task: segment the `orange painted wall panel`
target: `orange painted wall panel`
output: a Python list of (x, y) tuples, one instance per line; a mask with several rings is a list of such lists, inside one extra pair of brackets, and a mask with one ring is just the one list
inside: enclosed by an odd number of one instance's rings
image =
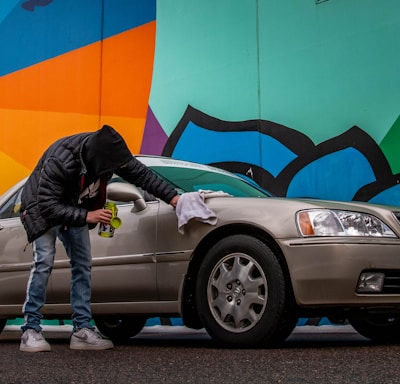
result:
[(103, 41), (102, 74), (102, 88), (101, 111), (102, 115), (122, 116), (135, 117), (144, 117), (147, 112), (150, 91), (154, 57), (155, 35), (155, 23), (154, 21)]
[[(138, 153), (141, 143), (146, 119), (153, 67), (156, 22), (151, 22), (141, 26), (31, 66), (4, 76), (0, 77), (0, 119), (4, 128), (0, 130), (0, 154), (13, 160), (10, 164), (21, 176), (26, 169), (26, 175), (35, 166), (42, 153), (52, 142), (61, 137), (84, 131), (94, 131), (104, 124), (112, 125), (123, 135), (132, 151)], [(1, 187), (3, 191), (15, 182), (14, 178), (10, 179), (8, 169), (7, 173), (0, 170), (0, 176), (6, 184)]]
[(92, 114), (98, 114), (99, 108), (101, 43), (95, 43), (83, 48), (64, 54), (10, 74), (0, 77), (0, 106), (4, 109), (34, 110), (41, 111), (66, 112)]

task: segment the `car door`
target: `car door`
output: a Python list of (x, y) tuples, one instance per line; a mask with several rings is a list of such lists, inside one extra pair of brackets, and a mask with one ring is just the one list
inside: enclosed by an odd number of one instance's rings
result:
[[(143, 211), (137, 213), (133, 212), (134, 204), (118, 204), (118, 215), (122, 221), (122, 226), (114, 231), (114, 237), (108, 238), (98, 235), (98, 226), (90, 231), (92, 254), (92, 303), (131, 302), (157, 300), (155, 253), (157, 218), (159, 203), (156, 199), (155, 201), (148, 202), (147, 208)], [(64, 251), (57, 254), (51, 278), (51, 285), (54, 299), (58, 302), (65, 302), (69, 297), (70, 277), (71, 279), (69, 261)]]
[(193, 246), (199, 240), (194, 236), (185, 236), (178, 231), (178, 220), (175, 210), (168, 204), (160, 202), (160, 206), (157, 231), (157, 282), (160, 300), (167, 301), (177, 301), (180, 296), (183, 282), (193, 250)]
[(20, 207), (20, 197), (22, 188), (18, 188), (6, 199), (1, 202), (0, 211), (0, 305), (22, 305), (25, 299), (26, 286), (32, 259), (32, 246), (28, 244), (26, 234), (19, 217)]

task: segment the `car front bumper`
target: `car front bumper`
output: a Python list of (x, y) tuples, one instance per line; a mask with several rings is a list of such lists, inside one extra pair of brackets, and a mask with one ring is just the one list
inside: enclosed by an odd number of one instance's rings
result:
[[(281, 240), (279, 243), (286, 259), (297, 304), (302, 307), (341, 306), (357, 307), (380, 306), (400, 307), (400, 239), (364, 238), (336, 238), (304, 238)], [(382, 272), (387, 276), (392, 275), (390, 284), (395, 284), (390, 291), (392, 293), (384, 293), (387, 289), (379, 293), (357, 293), (357, 287), (360, 276), (364, 271), (375, 271)], [(399, 279), (394, 278), (399, 275)]]

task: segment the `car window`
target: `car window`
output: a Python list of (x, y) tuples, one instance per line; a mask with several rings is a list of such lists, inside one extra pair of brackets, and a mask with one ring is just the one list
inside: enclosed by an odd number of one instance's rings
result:
[(233, 177), (228, 174), (213, 172), (202, 169), (176, 167), (152, 166), (151, 169), (160, 176), (160, 177), (169, 182), (182, 192), (195, 192), (201, 189), (203, 190), (222, 191), (236, 197), (268, 197), (267, 192), (249, 184), (244, 179)]
[(12, 195), (0, 208), (0, 219), (7, 219), (17, 217), (19, 217), (21, 202), (21, 198), (22, 188), (20, 188), (17, 192)]

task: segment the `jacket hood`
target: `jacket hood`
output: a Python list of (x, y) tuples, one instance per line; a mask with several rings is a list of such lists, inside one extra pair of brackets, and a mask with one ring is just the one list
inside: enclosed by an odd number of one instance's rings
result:
[(114, 172), (132, 159), (132, 155), (123, 138), (115, 129), (105, 124), (101, 129), (90, 135), (84, 145), (84, 156), (88, 170), (98, 176), (107, 173)]

